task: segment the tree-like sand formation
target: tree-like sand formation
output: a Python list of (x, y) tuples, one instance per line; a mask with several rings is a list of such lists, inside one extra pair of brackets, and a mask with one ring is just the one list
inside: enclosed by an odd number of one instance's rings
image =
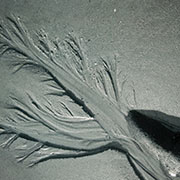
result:
[[(117, 56), (109, 60), (102, 57), (98, 65), (93, 65), (84, 52), (84, 47), (82, 39), (77, 38), (74, 34), (69, 34), (63, 42), (55, 41), (50, 41), (46, 33), (42, 31), (38, 34), (37, 44), (30, 38), (29, 34), (17, 16), (10, 16), (1, 23), (0, 28), (0, 57), (7, 56), (11, 58), (14, 74), (25, 68), (38, 68), (44, 72), (45, 76), (43, 82), (48, 84), (50, 90), (45, 96), (54, 96), (60, 100), (62, 107), (66, 113), (56, 111), (51, 102), (47, 100), (46, 106), (43, 102), (37, 100), (36, 96), (29, 90), (26, 94), (26, 98), (20, 98), (17, 96), (10, 96), (11, 103), (5, 104), (5, 103), (0, 106), (8, 111), (7, 118), (0, 121), (0, 134), (8, 134), (8, 139), (1, 145), (5, 147), (11, 146), (18, 138), (26, 139), (26, 143), (16, 148), (17, 158), (18, 161), (27, 161), (30, 167), (40, 162), (53, 158), (66, 158), (87, 156), (101, 152), (110, 149), (115, 149), (126, 154), (129, 162), (141, 179), (146, 180), (160, 180), (171, 179), (160, 162), (144, 145), (133, 138), (130, 133), (128, 127), (128, 123), (126, 119), (128, 109), (122, 101), (122, 94), (125, 81), (120, 83), (121, 73), (117, 67)], [(71, 100), (71, 104), (66, 100)]]

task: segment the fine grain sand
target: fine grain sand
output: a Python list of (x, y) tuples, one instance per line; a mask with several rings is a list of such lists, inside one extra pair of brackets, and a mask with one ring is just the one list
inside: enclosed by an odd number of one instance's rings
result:
[[(0, 1), (0, 11), (2, 30), (10, 30), (11, 45), (10, 49), (1, 49), (0, 73), (1, 93), (0, 97), (1, 107), (1, 129), (2, 135), (0, 141), (2, 145), (8, 145), (7, 140), (9, 140), (9, 150), (1, 148), (1, 156), (0, 179), (7, 179), (87, 179), (138, 179), (142, 177), (149, 179), (157, 179), (174, 178), (180, 171), (180, 166), (177, 158), (179, 150), (179, 102), (180, 96), (178, 91), (180, 86), (179, 43), (179, 3), (174, 1), (170, 3), (166, 1), (143, 1), (143, 5), (140, 1), (110, 1), (106, 2), (100, 1), (60, 1), (56, 0), (44, 2), (9, 1)], [(151, 161), (155, 166), (144, 172), (143, 167), (149, 168), (149, 164), (144, 159), (148, 158), (146, 150), (140, 155), (132, 145), (126, 144), (129, 140), (121, 144), (123, 148), (111, 144), (107, 146), (104, 140), (93, 145), (95, 138), (109, 140), (113, 136), (120, 138), (116, 129), (125, 135), (131, 136), (138, 142), (145, 144), (144, 149), (148, 148), (157, 161)], [(78, 133), (67, 134), (60, 130), (62, 137), (52, 133), (59, 124), (52, 124), (52, 109), (66, 116), (61, 123), (61, 127), (66, 125), (67, 117), (78, 114), (78, 118), (74, 118), (77, 124), (70, 130), (78, 129)], [(83, 80), (93, 87), (91, 77), (95, 71), (97, 72), (96, 87), (100, 90), (100, 94), (107, 96), (114, 102), (118, 102), (123, 115), (113, 110), (114, 104), (109, 106), (106, 98), (101, 102), (101, 95), (93, 94), (95, 91), (84, 89)], [(48, 59), (62, 57), (63, 52), (67, 61), (66, 71), (74, 74), (70, 77), (67, 72), (62, 73), (48, 63)], [(17, 18), (28, 31), (35, 44), (42, 48), (44, 55), (30, 53), (35, 51), (29, 42), (25, 31), (24, 36), (20, 31)], [(40, 57), (37, 63), (39, 67), (33, 68), (28, 66), (21, 70), (21, 65), (25, 62), (24, 55), (31, 60), (36, 57)], [(58, 45), (50, 42), (63, 42), (63, 39), (70, 46), (70, 50), (65, 49), (56, 57), (51, 57), (59, 47), (64, 48), (62, 44)], [(42, 155), (46, 156), (46, 161), (28, 169), (29, 160), (43, 157)], [(71, 68), (72, 61), (68, 61), (72, 55), (81, 60), (83, 56), (88, 62), (76, 64)], [(125, 149), (132, 157), (136, 154), (137, 159), (133, 159), (130, 164), (125, 154), (118, 151)], [(82, 137), (85, 142), (85, 146), (73, 139), (73, 143), (66, 137), (77, 138)], [(16, 38), (18, 32), (25, 41), (25, 49)], [(155, 128), (149, 132), (144, 125), (142, 119), (151, 122), (147, 125)], [(118, 79), (119, 85), (113, 77), (116, 67), (119, 71), (120, 75)], [(165, 136), (151, 136), (157, 127), (157, 131), (163, 131)], [(68, 147), (70, 151), (58, 151), (48, 147), (58, 148)], [(63, 95), (69, 96), (62, 100), (65, 104), (59, 105), (58, 98)], [(75, 77), (77, 73), (82, 80), (82, 85), (78, 85)], [(53, 160), (49, 159), (54, 152), (59, 158)], [(43, 120), (35, 127), (33, 123), (39, 118)], [(44, 114), (44, 107), (50, 107), (49, 114)], [(90, 134), (89, 130), (82, 132), (83, 128), (91, 128), (94, 134)], [(124, 114), (128, 123), (127, 131), (125, 121), (117, 121), (124, 118)], [(163, 164), (165, 171), (158, 167), (159, 161)], [(17, 110), (21, 114), (11, 114), (11, 110)], [(141, 159), (144, 164), (141, 168), (137, 160)], [(46, 101), (44, 94), (49, 94), (51, 98)], [(27, 125), (21, 124), (24, 119), (28, 121)], [(60, 159), (64, 157), (81, 157), (79, 158)], [(15, 155), (22, 163), (16, 163)], [(41, 64), (41, 56), (46, 65)], [(7, 110), (5, 104), (12, 105)], [(81, 45), (79, 50), (77, 44), (78, 40)], [(153, 124), (155, 119), (160, 124)], [(90, 67), (89, 75), (86, 67)], [(74, 154), (74, 150), (82, 151)], [(73, 98), (73, 103), (67, 98)], [(105, 119), (112, 118), (112, 122)], [(12, 119), (19, 125), (12, 123)], [(60, 145), (58, 137), (62, 139)], [(16, 150), (20, 146), (20, 153)], [(29, 101), (34, 106), (29, 106)], [(11, 131), (12, 135), (6, 135)], [(101, 115), (100, 111), (106, 112)], [(18, 46), (20, 52), (16, 51)], [(57, 90), (57, 83), (60, 88)], [(22, 60), (17, 62), (17, 58)], [(30, 60), (28, 65), (32, 65)], [(128, 134), (130, 128), (131, 135)], [(22, 55), (21, 50), (25, 51)], [(50, 137), (47, 132), (51, 133)]]

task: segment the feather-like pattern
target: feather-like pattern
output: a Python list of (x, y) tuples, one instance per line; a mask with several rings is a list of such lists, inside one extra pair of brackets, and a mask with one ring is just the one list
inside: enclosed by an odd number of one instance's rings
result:
[[(122, 88), (119, 83), (119, 75), (122, 73), (118, 71), (117, 64), (117, 56), (110, 60), (101, 57), (101, 64), (93, 67), (85, 53), (84, 48), (83, 41), (73, 34), (69, 34), (63, 42), (49, 40), (47, 34), (43, 31), (37, 34), (39, 44), (35, 44), (30, 37), (28, 32), (21, 22), (19, 17), (11, 16), (6, 19), (0, 26), (0, 57), (9, 56), (13, 57), (13, 65), (14, 73), (18, 72), (24, 68), (29, 67), (31, 68), (36, 67), (40, 69), (46, 74), (44, 79), (40, 82), (47, 83), (48, 92), (44, 95), (46, 99), (46, 103), (37, 100), (35, 95), (31, 91), (27, 92), (24, 99), (15, 94), (9, 97), (12, 103), (1, 105), (7, 112), (7, 118), (0, 121), (0, 134), (7, 134), (8, 136), (1, 146), (8, 147), (20, 138), (26, 139), (26, 143), (16, 147), (17, 161), (27, 161), (29, 166), (31, 166), (43, 161), (53, 158), (62, 158), (79, 157), (93, 154), (104, 151), (109, 148), (114, 148), (127, 154), (129, 161), (134, 169), (139, 175), (139, 177), (145, 180), (160, 180), (171, 179), (165, 171), (155, 156), (152, 155), (145, 146), (131, 137), (125, 116), (128, 110), (122, 102), (121, 92), (126, 81), (122, 82)], [(52, 103), (48, 99), (49, 95), (59, 99), (61, 106), (61, 113), (53, 108)], [(78, 110), (82, 112), (77, 115)]]

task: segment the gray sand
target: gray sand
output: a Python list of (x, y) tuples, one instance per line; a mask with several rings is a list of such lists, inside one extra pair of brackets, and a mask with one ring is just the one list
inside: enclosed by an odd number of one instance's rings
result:
[[(139, 2), (118, 3), (114, 1), (108, 3), (89, 1), (82, 3), (59, 2), (55, 1), (43, 6), (39, 3), (22, 4), (16, 2), (12, 5), (2, 1), (2, 16), (4, 20), (2, 24), (2, 41), (6, 45), (1, 52), (1, 72), (4, 76), (1, 80), (1, 130), (5, 135), (1, 136), (1, 142), (8, 146), (5, 140), (9, 140), (10, 154), (15, 155), (22, 162), (10, 176), (2, 175), (3, 179), (21, 178), (25, 176), (29, 179), (49, 179), (49, 177), (65, 179), (137, 179), (142, 177), (146, 179), (173, 179), (178, 170), (178, 162), (170, 156), (174, 164), (167, 168), (161, 165), (159, 157), (166, 157), (166, 152), (161, 149), (156, 152), (157, 147), (146, 137), (137, 136), (131, 139), (127, 119), (129, 110), (134, 109), (154, 110), (164, 112), (162, 118), (153, 117), (145, 111), (138, 111), (158, 121), (171, 121), (171, 126), (168, 125), (169, 129), (179, 126), (175, 118), (179, 116), (179, 69), (178, 8), (177, 3), (172, 4), (149, 1), (141, 6)], [(30, 169), (25, 169), (20, 173), (16, 173), (21, 166), (32, 165), (53, 158), (58, 159), (46, 161)], [(7, 163), (13, 168), (15, 163), (11, 155), (6, 154)], [(19, 22), (26, 26), (34, 42), (32, 43), (27, 33)], [(65, 45), (60, 43), (52, 43), (58, 36), (62, 43), (64, 38)], [(166, 114), (174, 115), (175, 119), (174, 123)], [(20, 20), (15, 16), (11, 16), (12, 12), (19, 15)], [(54, 11), (46, 11), (56, 5)], [(34, 32), (42, 28), (45, 30), (38, 31), (38, 36)], [(31, 11), (27, 10), (29, 6), (34, 6)], [(97, 173), (93, 173), (97, 168), (101, 168)], [(89, 168), (84, 168), (87, 164), (91, 164)], [(158, 152), (164, 154), (157, 157)], [(76, 124), (71, 123), (72, 117)], [(46, 31), (51, 41), (47, 39)], [(120, 71), (124, 72), (117, 77)], [(21, 149), (16, 151), (17, 146)], [(56, 63), (60, 58), (61, 62)], [(145, 141), (149, 142), (144, 146)], [(36, 47), (40, 47), (37, 52)], [(81, 157), (76, 159), (71, 157)], [(68, 166), (72, 163), (72, 168)], [(48, 175), (43, 174), (48, 171)], [(150, 142), (150, 151), (148, 148)], [(65, 35), (70, 32), (69, 36)]]

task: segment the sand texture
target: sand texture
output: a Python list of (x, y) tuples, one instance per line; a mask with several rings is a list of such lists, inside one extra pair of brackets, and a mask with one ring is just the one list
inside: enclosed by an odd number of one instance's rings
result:
[[(37, 46), (29, 36), (27, 29), (22, 25), (19, 17), (13, 16), (6, 19), (7, 23), (1, 24), (1, 56), (10, 57), (14, 74), (24, 69), (37, 70), (39, 74), (43, 73), (42, 80), (38, 83), (46, 83), (48, 92), (44, 96), (44, 101), (37, 100), (36, 96), (29, 91), (21, 91), (17, 93), (20, 95), (24, 94), (24, 98), (20, 99), (15, 93), (10, 96), (10, 103), (5, 104), (1, 103), (1, 105), (7, 112), (5, 121), (0, 122), (1, 134), (6, 134), (10, 137), (1, 145), (5, 147), (9, 146), (20, 137), (26, 139), (28, 142), (16, 148), (18, 153), (17, 160), (20, 161), (28, 160), (28, 166), (32, 166), (40, 162), (53, 158), (65, 158), (80, 157), (98, 153), (111, 148), (122, 152), (126, 154), (129, 162), (141, 179), (171, 179), (163, 166), (155, 156), (140, 142), (132, 138), (128, 128), (128, 124), (126, 118), (128, 111), (121, 102), (121, 93), (125, 80), (122, 84), (121, 90), (118, 83), (120, 80), (118, 78), (120, 74), (117, 69), (117, 58), (115, 54), (111, 62), (103, 58), (98, 66), (94, 67), (88, 64), (88, 60), (84, 52), (82, 39), (78, 39), (74, 34), (69, 34), (63, 42), (54, 41), (50, 41), (46, 33), (42, 31), (36, 36), (39, 38)], [(65, 112), (58, 112), (52, 105), (52, 101), (51, 103), (47, 96), (54, 96), (58, 98)], [(32, 141), (33, 145), (29, 146), (28, 141)], [(67, 103), (72, 102), (72, 107)]]
[[(0, 145), (4, 150), (0, 153), (5, 153), (5, 158), (12, 168), (18, 162), (17, 169), (21, 166), (29, 179), (33, 178), (29, 174), (36, 172), (38, 166), (43, 177), (43, 171), (52, 165), (58, 166), (50, 173), (53, 178), (58, 178), (58, 169), (63, 161), (76, 164), (76, 159), (81, 165), (82, 158), (101, 158), (107, 151), (111, 164), (107, 159), (107, 164), (111, 165), (114, 161), (110, 154), (115, 153), (114, 160), (117, 156), (119, 160), (113, 167), (121, 166), (119, 173), (121, 179), (162, 180), (175, 180), (179, 179), (180, 166), (178, 159), (180, 147), (179, 143), (180, 125), (180, 118), (172, 113), (155, 108), (148, 107), (139, 103), (141, 98), (139, 89), (134, 81), (137, 77), (137, 71), (134, 79), (127, 76), (128, 71), (124, 70), (121, 53), (118, 51), (111, 51), (102, 55), (95, 59), (88, 51), (88, 44), (91, 40), (73, 30), (68, 31), (63, 38), (54, 33), (50, 34), (46, 28), (39, 26), (29, 31), (28, 27), (25, 22), (26, 17), (15, 13), (9, 13), (1, 18), (0, 27), (0, 58), (2, 81), (0, 104)], [(70, 175), (74, 174), (74, 179), (79, 179), (77, 174), (83, 174), (79, 165), (78, 172), (71, 172), (64, 167), (63, 172)], [(101, 172), (101, 179), (108, 179), (106, 172)], [(2, 175), (2, 179), (15, 177), (12, 172), (12, 176)], [(118, 178), (111, 173), (109, 179)], [(94, 179), (97, 179), (97, 174), (92, 172)], [(88, 179), (88, 175), (82, 175), (82, 178)], [(67, 176), (62, 175), (62, 180), (67, 179)], [(158, 71), (163, 72), (163, 65)], [(6, 154), (8, 149), (11, 155)], [(113, 13), (118, 11), (115, 7)], [(125, 170), (122, 173), (123, 165)], [(5, 169), (5, 164), (1, 169)], [(101, 43), (101, 39), (97, 42)]]

